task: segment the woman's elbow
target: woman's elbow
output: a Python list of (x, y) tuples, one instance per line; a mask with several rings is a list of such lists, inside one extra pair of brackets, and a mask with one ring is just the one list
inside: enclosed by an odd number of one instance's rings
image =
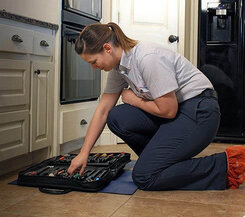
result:
[(178, 111), (178, 107), (176, 108), (169, 109), (168, 111), (167, 111), (161, 114), (160, 116), (164, 118), (170, 119), (174, 119), (176, 116)]
[(168, 113), (167, 118), (170, 119), (174, 119), (176, 117), (177, 113), (178, 112), (172, 111)]

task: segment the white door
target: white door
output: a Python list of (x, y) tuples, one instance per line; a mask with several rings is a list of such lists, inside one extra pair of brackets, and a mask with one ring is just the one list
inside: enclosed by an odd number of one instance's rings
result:
[[(112, 21), (118, 24), (122, 29), (125, 34), (129, 37), (136, 40), (152, 42), (164, 45), (166, 47), (183, 54), (183, 50), (184, 42), (183, 44), (184, 33), (185, 32), (181, 30), (184, 29), (184, 12), (185, 1), (181, 0), (116, 0), (112, 0)], [(121, 139), (117, 137), (117, 143), (124, 143)], [(168, 37), (172, 36), (173, 41), (171, 43)], [(121, 99), (120, 99), (118, 103), (121, 103)]]
[[(134, 39), (141, 41), (148, 41), (158, 43), (163, 45), (171, 49), (179, 52), (179, 43), (176, 41), (170, 44), (169, 37), (170, 35), (175, 36), (181, 38), (179, 34), (182, 34), (178, 31), (179, 27), (179, 16), (183, 6), (184, 2), (183, 0), (119, 0), (112, 0), (112, 21), (118, 24), (122, 29), (127, 36)], [(184, 20), (184, 17), (181, 18)]]

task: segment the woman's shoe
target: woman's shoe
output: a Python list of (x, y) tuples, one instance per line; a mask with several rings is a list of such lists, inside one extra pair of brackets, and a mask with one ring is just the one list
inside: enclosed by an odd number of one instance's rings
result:
[(225, 152), (226, 152), (227, 158), (227, 175), (226, 173), (227, 181), (227, 188), (235, 189), (239, 188), (239, 184), (240, 186), (245, 180), (245, 146), (239, 145), (235, 145), (227, 148)]

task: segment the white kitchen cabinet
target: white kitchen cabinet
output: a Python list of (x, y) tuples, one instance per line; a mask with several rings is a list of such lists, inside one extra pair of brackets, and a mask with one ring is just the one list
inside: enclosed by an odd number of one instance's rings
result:
[(85, 137), (88, 127), (89, 124), (91, 120), (95, 110), (98, 103), (99, 102), (90, 102), (86, 103), (85, 101), (84, 105), (77, 109), (73, 109), (67, 110), (61, 112), (62, 128), (62, 132), (63, 138), (61, 142), (61, 144), (84, 137)]
[(33, 52), (33, 54), (38, 55), (48, 56), (53, 57), (54, 53), (54, 37), (53, 35), (45, 34), (39, 32), (35, 32), (34, 35)]
[(1, 24), (0, 25), (0, 30), (1, 28), (0, 35), (0, 39), (1, 37), (0, 44), (0, 50), (2, 51), (20, 53), (32, 53), (33, 45), (34, 31), (19, 27), (9, 25)]
[(0, 109), (0, 161), (6, 160), (23, 154), (41, 149), (52, 145), (53, 135), (53, 115), (54, 101), (53, 97), (54, 93), (54, 57), (55, 31), (47, 28), (26, 24), (10, 20), (0, 18)]
[(31, 119), (30, 136), (31, 138), (30, 151), (34, 151), (51, 145), (52, 138), (53, 118), (53, 90), (54, 70), (53, 63), (39, 62), (32, 62), (31, 79)]
[(30, 61), (26, 60), (0, 59), (0, 112), (7, 111), (8, 111), (10, 107), (14, 107), (14, 109), (17, 107), (23, 106), (23, 108), (28, 108), (30, 97)]
[(29, 136), (29, 111), (27, 110), (21, 110), (23, 111), (8, 112), (0, 113), (0, 161), (2, 161), (19, 155), (24, 154), (28, 152)]

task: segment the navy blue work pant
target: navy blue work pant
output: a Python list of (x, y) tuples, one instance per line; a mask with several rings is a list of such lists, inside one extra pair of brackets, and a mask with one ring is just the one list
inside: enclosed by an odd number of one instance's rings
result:
[(197, 96), (179, 104), (178, 113), (174, 119), (167, 119), (154, 116), (138, 108), (128, 104), (124, 104), (113, 107), (109, 113), (107, 120), (107, 124), (111, 131), (126, 142), (139, 157), (135, 165), (132, 175), (134, 183), (142, 190), (171, 190), (175, 189), (188, 190), (220, 190), (226, 188), (226, 175), (227, 165), (225, 152), (211, 155), (206, 157), (193, 158), (210, 144), (215, 136), (220, 122), (220, 113), (217, 99), (205, 96)]

